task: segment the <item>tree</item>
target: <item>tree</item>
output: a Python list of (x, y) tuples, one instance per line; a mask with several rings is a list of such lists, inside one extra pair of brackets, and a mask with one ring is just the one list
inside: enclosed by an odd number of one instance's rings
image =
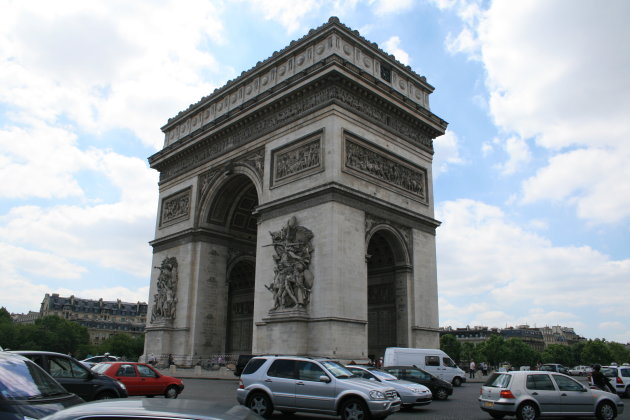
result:
[(624, 345), (614, 342), (607, 343), (609, 351), (611, 355), (611, 362), (615, 362), (621, 365), (624, 363), (630, 363), (630, 350), (626, 349)]
[(457, 363), (461, 362), (460, 361), (462, 350), (462, 345), (453, 334), (446, 334), (441, 336), (440, 341), (440, 348), (452, 358)]
[(612, 356), (608, 346), (606, 342), (598, 339), (593, 340), (589, 340), (584, 346), (581, 357), (583, 363), (591, 365), (592, 364), (597, 364), (604, 365), (608, 364), (612, 360)]
[(133, 336), (122, 333), (118, 333), (111, 336), (98, 346), (99, 353), (103, 353), (107, 352), (120, 357), (124, 356), (127, 360), (137, 360), (140, 355), (143, 354), (144, 348), (144, 335)]
[(505, 343), (506, 359), (510, 362), (512, 366), (516, 368), (520, 366), (535, 366), (536, 363), (539, 357), (539, 353), (530, 346), (518, 338), (509, 338)]
[(482, 358), (488, 362), (490, 366), (498, 366), (502, 362), (507, 360), (507, 352), (505, 346), (505, 341), (503, 337), (497, 334), (493, 334), (484, 342), (479, 345), (479, 352)]
[(551, 344), (545, 348), (542, 354), (542, 361), (545, 363), (557, 363), (565, 365), (569, 365), (572, 361), (572, 355), (570, 350), (568, 346), (559, 344)]
[(6, 308), (4, 307), (0, 307), (0, 324), (5, 323), (12, 323), (13, 321), (10, 314)]

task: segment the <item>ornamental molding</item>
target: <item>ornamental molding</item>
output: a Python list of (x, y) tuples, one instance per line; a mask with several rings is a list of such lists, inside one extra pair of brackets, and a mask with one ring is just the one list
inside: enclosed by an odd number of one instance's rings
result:
[(364, 140), (344, 130), (344, 162), (343, 171), (364, 179), (371, 179), (391, 187), (417, 201), (428, 204), (428, 185), (426, 169), (410, 162), (394, 154)]
[[(257, 101), (259, 97), (269, 94), (297, 76), (305, 74), (319, 68), (332, 57), (342, 60), (344, 67), (351, 68), (356, 72), (370, 76), (375, 82), (385, 85), (390, 95), (402, 97), (430, 115), (428, 97), (433, 89), (424, 76), (417, 74), (409, 67), (397, 61), (394, 56), (387, 53), (352, 29), (343, 24), (334, 16), (330, 20), (280, 51), (246, 71), (242, 72), (240, 76), (221, 87), (169, 120), (163, 128), (165, 135), (165, 148), (197, 130), (226, 116), (229, 112)], [(435, 121), (442, 121), (434, 116)]]
[(245, 166), (252, 170), (256, 177), (259, 185), (262, 185), (262, 180), (264, 172), (264, 160), (265, 148), (260, 148), (252, 152), (239, 157), (239, 158), (210, 169), (199, 175), (198, 180), (198, 201), (205, 197), (208, 192), (219, 177), (221, 175), (229, 174), (235, 166)]
[(191, 202), (192, 188), (189, 187), (184, 190), (176, 193), (163, 199), (162, 202), (160, 216), (160, 228), (178, 223), (182, 221), (190, 219), (191, 207)]
[(395, 231), (404, 242), (410, 257), (413, 249), (413, 245), (412, 228), (393, 222), (390, 220), (367, 213), (365, 215), (365, 236), (366, 250), (367, 248), (368, 241), (375, 232), (378, 227), (386, 226)]
[(221, 156), (292, 122), (309, 115), (327, 105), (336, 104), (371, 121), (411, 144), (433, 154), (433, 138), (438, 134), (432, 126), (388, 103), (378, 96), (346, 79), (330, 76), (265, 108), (245, 120), (217, 132), (154, 166), (160, 171), (160, 182), (164, 182)]

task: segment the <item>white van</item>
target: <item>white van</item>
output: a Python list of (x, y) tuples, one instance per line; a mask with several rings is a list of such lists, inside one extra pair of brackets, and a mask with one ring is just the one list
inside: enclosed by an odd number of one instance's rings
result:
[(455, 386), (459, 386), (466, 381), (466, 375), (464, 371), (458, 367), (448, 355), (443, 351), (439, 349), (428, 349), (408, 348), (390, 347), (386, 349), (383, 362), (385, 366), (415, 366), (424, 370), (443, 380), (451, 383)]

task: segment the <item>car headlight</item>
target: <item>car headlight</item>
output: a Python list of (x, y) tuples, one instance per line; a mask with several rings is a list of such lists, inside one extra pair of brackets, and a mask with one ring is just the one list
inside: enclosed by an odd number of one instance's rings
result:
[(385, 400), (386, 398), (385, 394), (383, 392), (376, 390), (372, 390), (369, 394), (371, 399), (376, 400)]
[(126, 391), (126, 386), (122, 382), (115, 380), (117, 381), (115, 381), (118, 386), (122, 389)]
[(413, 393), (422, 394), (424, 391), (422, 389), (418, 388), (409, 388)]

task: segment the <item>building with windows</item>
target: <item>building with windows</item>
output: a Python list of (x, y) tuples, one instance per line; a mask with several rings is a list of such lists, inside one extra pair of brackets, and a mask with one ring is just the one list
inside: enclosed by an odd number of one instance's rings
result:
[(30, 311), (26, 314), (21, 314), (13, 313), (12, 312), (11, 317), (14, 323), (28, 324), (32, 324), (40, 317), (40, 313), (35, 311)]
[(69, 297), (62, 297), (55, 293), (51, 295), (47, 293), (42, 302), (39, 314), (41, 316), (55, 315), (68, 320), (76, 322), (86, 327), (90, 336), (90, 343), (98, 344), (116, 333), (124, 333), (132, 335), (139, 335), (144, 333), (147, 313), (147, 304), (143, 302), (131, 303), (123, 302), (119, 299), (115, 301), (94, 300), (77, 298), (73, 295)]
[(585, 339), (576, 334), (573, 328), (558, 326), (546, 326), (539, 329), (541, 332), (546, 346), (553, 344), (570, 345), (574, 344)]

